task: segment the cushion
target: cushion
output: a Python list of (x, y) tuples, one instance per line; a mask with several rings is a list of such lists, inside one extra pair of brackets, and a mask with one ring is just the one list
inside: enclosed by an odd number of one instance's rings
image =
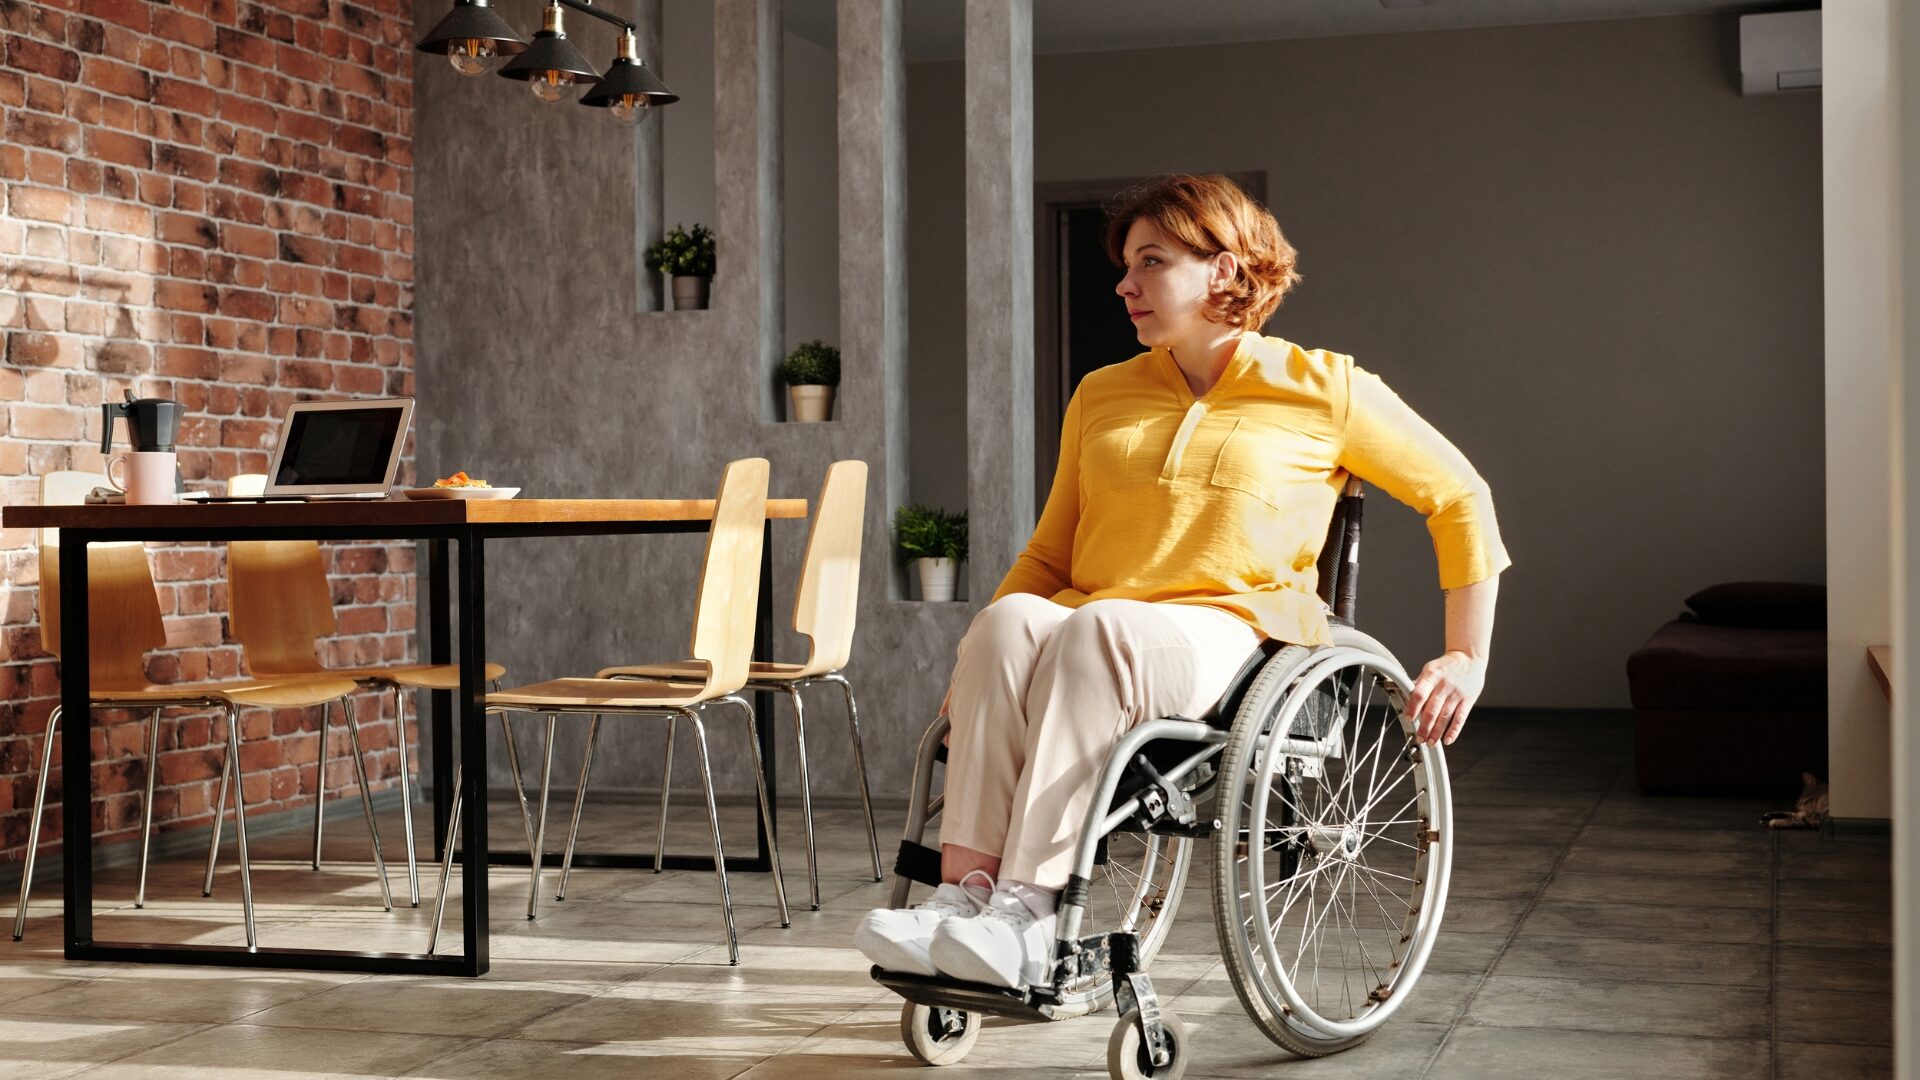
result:
[(1686, 604), (1700, 622), (1720, 626), (1805, 629), (1823, 629), (1826, 625), (1826, 588), (1822, 585), (1776, 582), (1733, 582), (1714, 585), (1688, 596)]
[(1760, 709), (1774, 711), (1825, 711), (1827, 706), (1825, 630), (1781, 629), (1717, 626), (1698, 621), (1674, 621), (1659, 628), (1645, 645), (1630, 656), (1627, 664), (1632, 706), (1637, 709)]

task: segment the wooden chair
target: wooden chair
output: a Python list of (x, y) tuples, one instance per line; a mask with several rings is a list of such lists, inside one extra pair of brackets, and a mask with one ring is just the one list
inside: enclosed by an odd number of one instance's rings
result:
[[(745, 716), (762, 824), (768, 835), (781, 926), (790, 925), (753, 709), (737, 692), (747, 683), (754, 637), (769, 471), (767, 459), (751, 458), (729, 462), (723, 475), (705, 554), (692, 633), (692, 654), (702, 671), (701, 679), (674, 683), (596, 678), (562, 678), (487, 695), (488, 710), (536, 712), (545, 715), (545, 747), (537, 818), (530, 825), (531, 882), (527, 912), (530, 920), (537, 914), (556, 721), (559, 714), (589, 714), (588, 755), (603, 715), (660, 716), (692, 723), (704, 783), (716, 878), (723, 908), (731, 963), (738, 963), (738, 946), (702, 714), (707, 706), (724, 703), (739, 708)], [(454, 845), (449, 842), (440, 871), (440, 887), (426, 951), (434, 952), (449, 890)], [(458, 835), (462, 796), (461, 777), (457, 770), (448, 835)], [(574, 821), (577, 826), (591, 760), (583, 757), (580, 786), (575, 794)]]
[[(144, 546), (137, 542), (89, 544), (89, 589), (90, 703), (93, 708), (148, 709), (147, 763), (139, 876), (135, 906), (143, 906), (158, 760), (159, 715), (164, 707), (218, 708), (225, 712), (227, 741), (220, 793), (214, 807), (216, 844), (231, 782), (247, 944), (257, 945), (240, 776), (241, 707), (304, 708), (339, 700), (351, 718), (352, 681), (344, 679), (279, 679), (224, 683), (154, 685), (145, 678), (145, 653), (166, 646), (164, 625)], [(13, 935), (16, 941), (22, 937), (52, 758), (63, 708), (57, 706), (50, 714), (41, 757)], [(41, 647), (57, 656), (60, 648), (59, 530), (48, 528), (39, 534)], [(42, 505), (81, 504), (88, 492), (107, 483), (103, 474), (61, 471), (42, 476), (40, 490)], [(362, 796), (387, 909), (386, 876), (363, 772)]]
[[(812, 814), (808, 758), (801, 690), (816, 683), (838, 684), (844, 696), (871, 851), (874, 881), (883, 880), (853, 688), (840, 672), (850, 660), (857, 611), (860, 559), (868, 467), (864, 461), (846, 460), (832, 463), (824, 480), (800, 575), (793, 612), (793, 629), (809, 639), (809, 655), (805, 663), (752, 662), (745, 689), (784, 692), (793, 706), (811, 907), (817, 911), (821, 903)], [(615, 667), (601, 670), (600, 678), (637, 678), (676, 682), (698, 679), (701, 665), (692, 660), (674, 663)], [(669, 719), (666, 767), (661, 793), (657, 847), (663, 856), (675, 724)], [(557, 899), (564, 899), (569, 866), (563, 864)], [(570, 830), (566, 851), (572, 853), (574, 836)]]
[[(412, 815), (413, 801), (405, 711), (408, 690), (459, 690), (458, 665), (392, 665), (337, 669), (324, 668), (317, 659), (317, 640), (335, 634), (337, 625), (322, 552), (314, 540), (275, 541), (235, 541), (228, 544), (230, 625), (234, 638), (242, 645), (250, 674), (265, 677), (326, 677), (351, 679), (363, 685), (393, 690), (410, 904), (418, 907), (420, 894)], [(315, 871), (321, 869), (324, 819), (325, 772), (328, 756), (326, 724), (323, 716), (317, 762), (311, 864)], [(265, 493), (265, 474), (239, 474), (228, 481), (228, 495), (251, 496)], [(484, 677), (491, 682), (505, 675), (504, 666), (488, 663)]]

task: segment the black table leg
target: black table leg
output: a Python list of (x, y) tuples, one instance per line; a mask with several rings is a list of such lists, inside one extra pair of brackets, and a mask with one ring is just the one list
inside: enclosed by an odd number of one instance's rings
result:
[(90, 658), (88, 560), (86, 537), (77, 530), (66, 530), (59, 556), (60, 583), (62, 678), (63, 768), (63, 848), (65, 955), (69, 959), (81, 959), (81, 951), (92, 944), (92, 797), (90, 730)]
[[(436, 861), (444, 857), (447, 824), (452, 794), (453, 729), (452, 716), (452, 692), (432, 691), (429, 695), (431, 712), (433, 820), (433, 850)], [(452, 661), (450, 634), (450, 610), (452, 602), (449, 568), (449, 544), (445, 539), (434, 539), (427, 542), (429, 578), (428, 594), (425, 600), (429, 615), (429, 663), (444, 666)]]
[(489, 970), (487, 856), (488, 782), (486, 760), (485, 713), (485, 669), (484, 540), (471, 529), (460, 539), (460, 623), (459, 634), (460, 694), (460, 738), (465, 804), (462, 863), (465, 974), (477, 976)]

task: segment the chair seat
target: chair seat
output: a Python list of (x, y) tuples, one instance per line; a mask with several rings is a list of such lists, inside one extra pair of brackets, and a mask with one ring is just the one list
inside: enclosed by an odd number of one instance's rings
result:
[(352, 679), (332, 677), (328, 678), (293, 678), (220, 683), (192, 683), (153, 685), (137, 688), (92, 691), (89, 698), (97, 705), (138, 705), (157, 702), (193, 700), (230, 701), (236, 704), (255, 707), (292, 708), (308, 707), (331, 701), (353, 693), (358, 687)]
[[(411, 665), (371, 666), (358, 668), (325, 670), (323, 674), (365, 680), (379, 680), (410, 688), (434, 690), (457, 691), (460, 684), (460, 670), (458, 664), (417, 664)], [(487, 662), (484, 668), (484, 681), (491, 681), (503, 677), (506, 670), (502, 664)]]
[[(651, 679), (672, 682), (704, 682), (708, 673), (708, 665), (701, 661), (689, 660), (658, 664), (609, 667), (600, 671), (596, 677), (603, 679), (622, 677)], [(769, 662), (753, 662), (750, 666), (749, 679), (771, 681), (791, 681), (806, 677), (806, 665)]]
[(530, 709), (581, 710), (664, 707), (687, 706), (718, 696), (705, 688), (659, 682), (609, 679), (563, 678), (511, 689), (487, 695), (488, 706), (512, 706)]

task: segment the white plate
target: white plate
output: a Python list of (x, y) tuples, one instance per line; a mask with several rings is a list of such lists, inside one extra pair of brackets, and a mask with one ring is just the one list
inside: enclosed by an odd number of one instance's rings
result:
[(475, 500), (512, 499), (522, 490), (517, 487), (486, 487), (444, 488), (429, 487), (403, 490), (400, 494), (410, 500)]

